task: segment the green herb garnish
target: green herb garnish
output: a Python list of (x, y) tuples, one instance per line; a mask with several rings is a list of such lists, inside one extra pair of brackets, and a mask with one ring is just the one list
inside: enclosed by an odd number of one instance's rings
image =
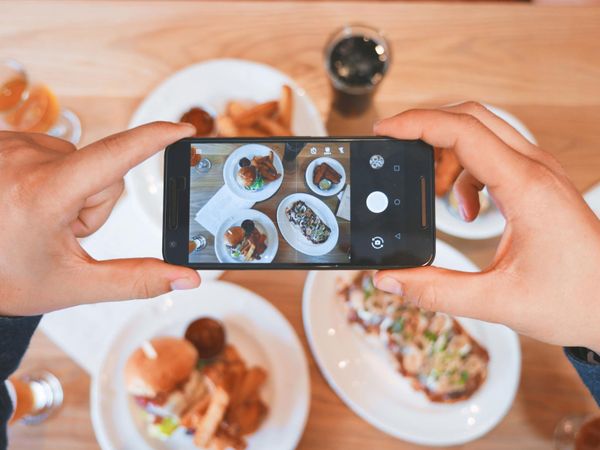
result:
[(397, 333), (397, 334), (401, 333), (404, 328), (405, 323), (405, 319), (404, 317), (400, 317), (394, 321), (390, 328), (392, 332), (393, 333)]
[(374, 294), (375, 290), (375, 286), (374, 286), (372, 277), (368, 276), (364, 278), (363, 279), (363, 290), (365, 297), (365, 299), (367, 299), (372, 295)]
[(424, 335), (424, 337), (431, 341), (436, 341), (437, 337), (437, 335), (431, 331), (429, 330), (425, 330)]
[(462, 371), (460, 377), (460, 384), (463, 385), (468, 381), (469, 375), (467, 371)]

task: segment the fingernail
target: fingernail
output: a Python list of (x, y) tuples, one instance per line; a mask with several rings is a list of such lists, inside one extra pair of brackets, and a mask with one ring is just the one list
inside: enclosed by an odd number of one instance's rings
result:
[(181, 278), (175, 280), (170, 283), (170, 286), (172, 290), (183, 290), (192, 289), (196, 287), (196, 283), (191, 280), (192, 279), (186, 278)]
[(402, 283), (391, 277), (385, 277), (377, 282), (376, 287), (381, 290), (394, 294), (399, 295), (403, 295)]
[(189, 123), (185, 122), (177, 122), (178, 125), (183, 126), (187, 128), (191, 131), (196, 132), (196, 127), (193, 125)]
[(463, 221), (468, 221), (467, 215), (463, 205), (461, 204), (459, 204), (459, 213)]

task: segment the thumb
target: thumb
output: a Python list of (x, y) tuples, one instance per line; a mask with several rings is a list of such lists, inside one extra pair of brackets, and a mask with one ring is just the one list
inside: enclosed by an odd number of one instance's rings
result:
[(454, 315), (475, 318), (494, 322), (499, 320), (496, 309), (493, 286), (490, 282), (488, 273), (474, 273), (462, 272), (433, 267), (423, 267), (419, 268), (384, 271), (377, 272), (374, 279), (375, 286), (379, 289), (390, 293), (403, 296), (405, 300), (423, 309), (443, 312)]
[(150, 298), (164, 294), (173, 290), (198, 288), (200, 281), (199, 273), (192, 269), (168, 264), (158, 259), (152, 258), (138, 258), (136, 259), (118, 259), (93, 262), (86, 277), (88, 300), (92, 302)]

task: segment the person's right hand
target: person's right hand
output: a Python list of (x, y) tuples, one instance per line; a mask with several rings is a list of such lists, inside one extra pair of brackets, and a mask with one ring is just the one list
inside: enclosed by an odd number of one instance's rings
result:
[(0, 315), (14, 316), (39, 314), (85, 303), (154, 297), (176, 289), (190, 289), (199, 286), (200, 277), (193, 269), (171, 265), (154, 258), (117, 259), (97, 261), (83, 249), (77, 239), (93, 233), (105, 223), (123, 190), (123, 177), (132, 168), (171, 143), (192, 135), (195, 129), (191, 125), (155, 122), (107, 137), (78, 150), (68, 142), (42, 134), (0, 131)]
[(505, 324), (519, 332), (546, 342), (567, 346), (583, 346), (600, 353), (600, 222), (584, 201), (554, 157), (530, 143), (509, 125), (479, 104), (467, 103), (442, 110), (411, 110), (380, 122), (375, 127), (376, 133), (401, 139), (422, 139), (434, 146), (454, 150), (464, 168), (454, 188), (464, 220), (473, 220), (479, 212), (478, 192), (485, 184), (506, 220), (506, 227), (492, 263), (480, 273), (466, 273), (432, 267), (377, 272), (375, 282), (378, 288), (401, 295), (422, 308)]

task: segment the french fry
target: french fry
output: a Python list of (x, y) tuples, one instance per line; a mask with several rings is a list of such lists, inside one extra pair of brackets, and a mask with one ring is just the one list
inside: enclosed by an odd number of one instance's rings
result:
[(250, 399), (255, 394), (256, 394), (265, 381), (267, 377), (266, 371), (262, 367), (255, 366), (246, 371), (243, 378), (231, 399), (231, 408), (234, 408)]
[(273, 136), (291, 136), (292, 134), (290, 130), (283, 126), (278, 122), (270, 118), (264, 117), (260, 117), (257, 122), (258, 126), (270, 135)]
[(235, 137), (239, 136), (239, 132), (237, 127), (232, 118), (228, 116), (217, 116), (217, 128), (219, 136), (228, 137)]
[(231, 100), (233, 101), (228, 102), (226, 109), (226, 114), (234, 119), (234, 120), (239, 117), (251, 107), (250, 105), (246, 105), (239, 101)]
[(197, 427), (202, 417), (206, 412), (210, 403), (211, 395), (207, 393), (207, 394), (200, 399), (182, 416), (180, 421), (181, 425), (189, 429), (193, 429)]
[(291, 87), (287, 85), (283, 85), (281, 90), (281, 94), (279, 102), (279, 109), (278, 116), (279, 122), (285, 129), (291, 130), (292, 115), (293, 107), (293, 93)]
[(235, 125), (238, 127), (248, 127), (253, 125), (260, 119), (264, 117), (271, 117), (277, 112), (278, 108), (278, 101), (269, 101), (264, 103), (259, 104), (247, 109), (234, 119)]
[(206, 447), (215, 434), (226, 412), (229, 401), (229, 395), (224, 389), (217, 387), (214, 391), (209, 405), (206, 412), (197, 425), (194, 435), (194, 444), (199, 447)]
[(269, 410), (261, 400), (254, 400), (256, 401), (242, 403), (235, 408), (228, 411), (227, 420), (232, 423), (235, 423), (239, 428), (240, 435), (244, 435), (252, 433), (257, 430)]

